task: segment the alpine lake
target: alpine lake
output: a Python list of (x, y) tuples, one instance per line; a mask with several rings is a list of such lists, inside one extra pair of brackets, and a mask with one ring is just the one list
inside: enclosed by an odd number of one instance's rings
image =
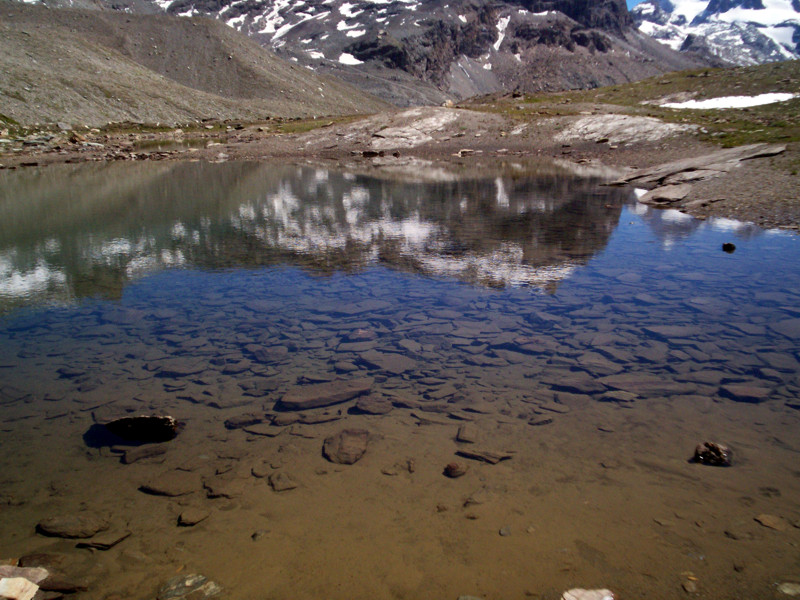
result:
[[(609, 174), (557, 164), (505, 164), (489, 170), (339, 171), (320, 166), (247, 163), (160, 162), (69, 165), (0, 172), (0, 558), (4, 564), (45, 567), (61, 580), (41, 597), (83, 600), (274, 599), (556, 600), (569, 588), (610, 588), (618, 599), (783, 598), (800, 586), (800, 236), (725, 220), (702, 220), (638, 204), (633, 188), (605, 186)], [(173, 417), (177, 436), (154, 443), (115, 435), (106, 424), (137, 416)], [(696, 462), (694, 448), (707, 442), (726, 446), (730, 467)]]

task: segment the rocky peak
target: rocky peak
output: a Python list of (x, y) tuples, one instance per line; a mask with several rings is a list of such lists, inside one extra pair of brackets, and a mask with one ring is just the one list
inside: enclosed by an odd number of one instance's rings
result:
[(636, 6), (631, 12), (636, 28), (674, 49), (730, 64), (749, 65), (800, 58), (800, 0), (648, 0)]
[(634, 24), (627, 8), (625, 0), (518, 0), (520, 4), (526, 9), (534, 13), (539, 13), (549, 11), (559, 11), (585, 27), (596, 28), (618, 33)]

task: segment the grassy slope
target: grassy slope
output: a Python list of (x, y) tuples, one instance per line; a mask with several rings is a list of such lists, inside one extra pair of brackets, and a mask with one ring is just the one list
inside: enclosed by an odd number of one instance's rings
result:
[(160, 16), (135, 16), (112, 12), (53, 10), (0, 1), (0, 43), (0, 114), (6, 121), (24, 124), (61, 121), (93, 125), (114, 121), (180, 123), (205, 118), (259, 120), (269, 116), (298, 117), (375, 112), (388, 105), (347, 85), (279, 59), (244, 36), (218, 22), (207, 19), (182, 19)]
[(587, 104), (599, 104), (611, 112), (657, 117), (666, 121), (698, 124), (704, 131), (700, 138), (726, 147), (759, 142), (800, 142), (800, 97), (787, 102), (743, 109), (709, 110), (684, 109), (680, 110), (663, 108), (651, 103), (669, 97), (702, 99), (738, 95), (750, 96), (771, 92), (800, 93), (800, 60), (751, 67), (727, 69), (709, 69), (671, 73), (634, 83), (580, 91), (515, 98), (488, 97), (474, 100), (466, 105), (473, 109), (499, 112), (525, 120), (534, 119), (541, 116), (572, 115), (587, 109)]

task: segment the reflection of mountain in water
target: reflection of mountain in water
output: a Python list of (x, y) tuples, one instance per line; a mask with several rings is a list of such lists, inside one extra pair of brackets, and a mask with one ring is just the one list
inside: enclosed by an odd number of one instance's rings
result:
[(0, 296), (4, 305), (96, 295), (119, 297), (126, 281), (140, 273), (177, 266), (208, 268), (251, 267), (290, 263), (325, 272), (356, 269), (379, 262), (399, 269), (490, 285), (544, 285), (558, 281), (604, 246), (618, 219), (625, 192), (597, 186), (597, 180), (580, 179), (553, 165), (545, 172), (411, 184), (395, 180), (303, 167), (282, 167), (253, 163), (165, 163), (157, 164), (111, 164), (2, 173), (0, 191)]

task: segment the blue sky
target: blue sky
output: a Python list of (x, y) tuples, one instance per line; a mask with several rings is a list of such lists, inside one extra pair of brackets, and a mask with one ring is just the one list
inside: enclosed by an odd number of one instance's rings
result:
[(627, 5), (629, 9), (641, 2), (643, 0), (627, 0)]

